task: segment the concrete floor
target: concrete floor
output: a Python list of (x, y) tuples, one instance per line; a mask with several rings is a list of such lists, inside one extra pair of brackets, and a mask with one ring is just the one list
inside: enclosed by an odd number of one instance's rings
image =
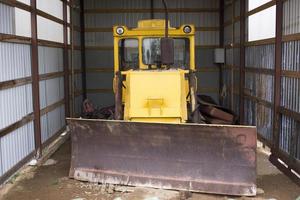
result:
[(20, 199), (25, 200), (107, 200), (178, 200), (182, 199), (197, 200), (240, 199), (251, 199), (262, 200), (266, 199), (291, 200), (300, 199), (300, 187), (295, 184), (272, 165), (268, 160), (267, 153), (266, 155), (260, 147), (258, 150), (258, 175), (257, 182), (260, 193), (255, 198), (237, 197), (230, 197), (218, 195), (192, 194), (188, 196), (181, 194), (176, 191), (170, 191), (151, 189), (128, 187), (117, 187), (94, 184), (85, 183), (73, 180), (68, 178), (68, 173), (70, 162), (70, 141), (68, 140), (46, 163), (47, 165), (36, 167), (27, 167), (26, 170), (16, 175), (0, 192), (0, 199), (5, 200), (16, 200)]

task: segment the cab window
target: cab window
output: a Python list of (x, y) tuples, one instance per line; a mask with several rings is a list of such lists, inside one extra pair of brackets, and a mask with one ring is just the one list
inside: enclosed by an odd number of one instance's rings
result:
[(138, 40), (136, 39), (123, 39), (119, 41), (119, 64), (122, 70), (138, 69), (139, 67), (139, 57), (138, 44)]
[[(142, 51), (143, 55), (142, 56), (143, 63), (146, 65), (160, 65), (161, 63), (161, 53), (160, 42), (160, 38), (145, 38), (144, 40), (143, 38)], [(174, 38), (174, 63), (171, 67), (178, 68), (187, 69), (191, 66), (189, 64), (190, 58), (190, 52), (189, 39), (185, 38)]]

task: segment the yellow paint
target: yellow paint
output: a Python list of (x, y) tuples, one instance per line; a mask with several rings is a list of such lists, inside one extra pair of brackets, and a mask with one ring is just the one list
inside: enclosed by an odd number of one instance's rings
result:
[[(169, 27), (169, 37), (174, 38), (185, 38), (189, 40), (190, 44), (190, 70), (172, 69), (163, 69), (144, 70), (148, 68), (142, 63), (142, 41), (144, 38), (155, 37), (164, 37), (165, 31), (164, 29), (165, 25), (165, 20), (144, 20), (138, 22), (138, 28), (129, 29), (125, 26), (116, 26), (113, 28), (114, 42), (114, 71), (119, 72), (119, 40), (129, 38), (139, 40), (139, 70), (130, 70), (121, 72), (125, 79), (123, 82), (123, 92), (122, 96), (124, 107), (124, 120), (143, 122), (155, 122), (178, 123), (185, 123), (187, 119), (187, 98), (189, 91), (189, 84), (187, 78), (189, 72), (195, 71), (195, 28), (193, 25), (189, 25), (192, 29), (191, 33), (185, 34), (183, 30), (184, 25), (178, 28), (173, 28)], [(124, 32), (121, 36), (116, 33), (117, 27), (124, 27)]]

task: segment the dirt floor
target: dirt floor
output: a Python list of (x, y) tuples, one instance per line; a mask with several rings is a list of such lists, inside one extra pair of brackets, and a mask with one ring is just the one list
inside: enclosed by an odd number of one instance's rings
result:
[(243, 199), (270, 200), (278, 199), (279, 200), (289, 200), (300, 199), (300, 187), (295, 184), (279, 171), (268, 161), (267, 156), (261, 149), (258, 149), (258, 176), (257, 181), (259, 194), (254, 198), (238, 197), (231, 197), (214, 195), (196, 194), (185, 194), (174, 191), (127, 187), (117, 187), (106, 185), (102, 185), (85, 183), (73, 180), (68, 178), (68, 173), (70, 162), (70, 141), (68, 140), (55, 154), (40, 167), (33, 167), (27, 168), (24, 172), (15, 175), (12, 179), (0, 192), (0, 199), (5, 200), (92, 200), (179, 200), (183, 199), (196, 200), (234, 199), (239, 200)]

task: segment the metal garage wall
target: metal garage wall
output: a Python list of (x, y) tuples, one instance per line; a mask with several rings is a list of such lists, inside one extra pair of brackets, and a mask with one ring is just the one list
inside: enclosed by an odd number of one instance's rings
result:
[(289, 0), (283, 2), (283, 10), (282, 35), (281, 62), (279, 66), (280, 67), (281, 81), (280, 88), (278, 88), (280, 94), (278, 114), (279, 119), (277, 128), (276, 146), (273, 148), (278, 152), (276, 156), (285, 162), (290, 168), (286, 169), (287, 173), (291, 172), (292, 173), (296, 171), (300, 175), (300, 61), (299, 57), (300, 53), (300, 2), (297, 0)]
[(81, 33), (82, 29), (81, 25), (80, 4), (80, 0), (75, 0), (71, 3), (73, 3), (73, 8), (71, 11), (71, 17), (72, 15), (71, 22), (72, 26), (71, 28), (72, 32), (71, 37), (71, 41), (70, 58), (70, 63), (69, 67), (70, 75), (70, 95), (71, 115), (76, 117), (80, 116), (82, 107), (82, 103), (84, 94), (83, 95), (82, 72), (83, 74), (82, 67), (82, 56)]
[[(119, 0), (115, 1), (103, 0), (99, 1), (95, 0), (87, 0), (85, 3), (85, 37), (86, 53), (87, 75), (87, 88), (88, 96), (98, 107), (112, 105), (114, 101), (112, 89), (113, 69), (113, 46), (112, 27), (117, 24), (121, 24), (130, 27), (136, 27), (138, 20), (145, 19), (150, 19), (151, 15), (151, 1), (129, 0)], [(219, 19), (219, 0), (208, 1), (204, 0), (199, 1), (191, 0), (182, 1), (182, 0), (167, 1), (169, 9), (171, 26), (178, 27), (182, 24), (192, 23), (197, 27), (196, 40), (196, 53), (197, 75), (199, 78), (199, 93), (208, 94), (218, 101), (219, 85), (219, 69), (213, 62), (214, 59), (213, 54), (215, 48), (220, 46), (219, 38), (220, 38), (219, 28), (220, 24)], [(154, 9), (154, 18), (165, 18), (162, 9), (162, 4), (160, 0), (153, 1)]]
[(21, 1), (20, 2), (5, 0), (1, 0), (0, 7), (0, 184), (4, 182), (10, 176), (30, 159), (41, 154), (43, 149), (65, 129), (65, 116), (69, 115), (69, 73), (68, 66), (72, 69), (72, 60), (78, 59), (77, 55), (73, 56), (69, 56), (70, 52), (72, 53), (70, 36), (73, 35), (71, 31), (72, 27), (70, 22), (71, 2), (58, 0), (52, 1), (41, 0)]
[(234, 1), (225, 1), (224, 10), (224, 37), (225, 59), (225, 64), (222, 69), (223, 84), (222, 85), (221, 96), (223, 100), (222, 104), (226, 107), (231, 108), (238, 115), (240, 111), (240, 99), (239, 95), (240, 91), (239, 92), (240, 78), (240, 67), (241, 69), (240, 60), (240, 4), (240, 0), (236, 0)]
[[(31, 49), (29, 44), (21, 44), (2, 41), (2, 36), (0, 42), (0, 124), (0, 183), (3, 179), (15, 165), (34, 152), (34, 137), (32, 116), (33, 111), (32, 98), (32, 90), (30, 78), (31, 74)], [(16, 29), (15, 25), (16, 17), (15, 8), (4, 4), (0, 4), (0, 35), (16, 34)], [(19, 122), (23, 119), (23, 123)]]
[[(225, 85), (232, 88), (225, 87), (227, 92), (223, 103), (227, 106), (232, 107), (237, 113), (240, 108), (240, 114), (241, 122), (247, 124), (257, 126), (258, 134), (259, 139), (271, 148), (272, 153), (270, 157), (271, 162), (288, 175), (299, 183), (299, 179), (295, 174), (300, 174), (300, 163), (299, 159), (300, 151), (300, 103), (299, 99), (300, 91), (300, 63), (299, 59), (300, 47), (300, 22), (299, 17), (300, 3), (296, 0), (273, 0), (261, 2), (256, 0), (257, 5), (248, 10), (248, 2), (234, 0), (225, 2), (224, 17), (224, 37), (226, 52), (226, 64), (223, 70), (223, 80)], [(253, 26), (253, 21), (250, 23), (250, 18), (258, 20), (260, 24), (264, 17), (273, 18), (272, 20), (265, 20), (266, 26), (276, 22), (276, 33), (271, 31), (267, 33), (261, 30), (259, 26), (250, 30), (250, 26)], [(260, 39), (250, 41), (250, 38), (256, 37)], [(264, 16), (268, 9), (268, 16)], [(276, 8), (276, 14), (272, 15), (274, 12)], [(239, 12), (234, 12), (239, 8)], [(265, 36), (270, 34), (270, 38)], [(240, 102), (240, 106), (236, 106)]]

